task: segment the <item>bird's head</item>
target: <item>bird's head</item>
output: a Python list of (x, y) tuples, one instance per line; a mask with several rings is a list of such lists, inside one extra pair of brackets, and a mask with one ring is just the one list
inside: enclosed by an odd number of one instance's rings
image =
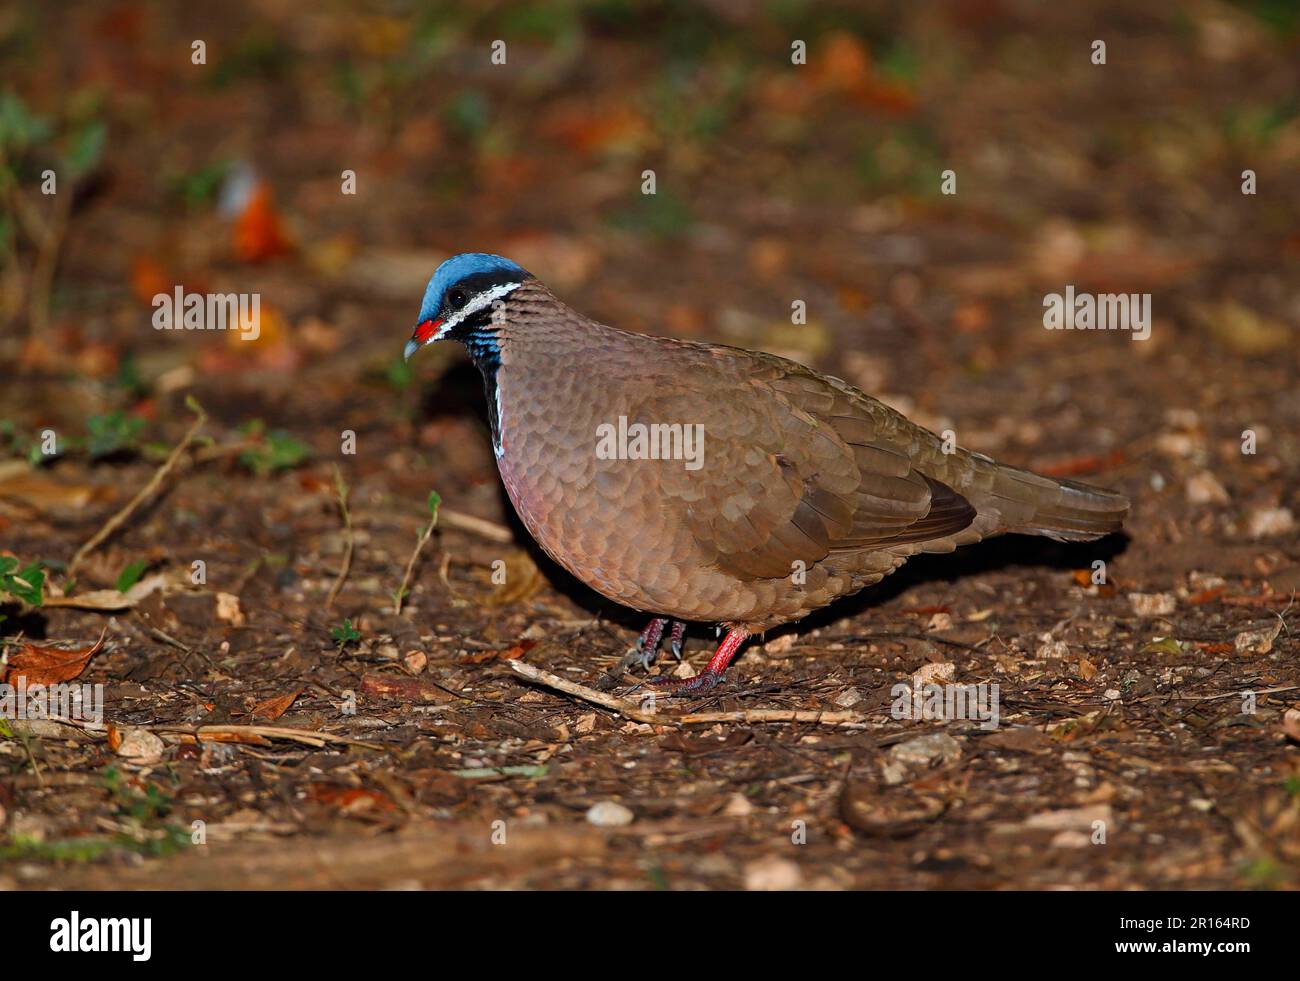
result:
[(428, 284), (414, 331), (403, 351), (407, 361), (418, 349), (431, 342), (448, 338), (469, 342), (490, 331), (497, 304), (529, 278), (530, 274), (509, 259), (490, 254), (464, 253), (448, 259), (439, 266)]

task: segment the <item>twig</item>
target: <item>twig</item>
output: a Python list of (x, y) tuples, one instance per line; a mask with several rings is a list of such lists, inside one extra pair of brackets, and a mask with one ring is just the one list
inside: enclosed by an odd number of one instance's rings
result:
[(677, 717), (673, 720), (683, 725), (700, 724), (711, 724), (727, 722), (756, 723), (795, 723), (834, 726), (856, 729), (872, 729), (872, 724), (865, 717), (849, 711), (831, 712), (799, 710), (778, 710), (754, 709), (728, 712), (712, 712), (688, 714)]
[(82, 559), (123, 525), (143, 502), (148, 499), (175, 468), (179, 460), (207, 419), (207, 414), (193, 397), (187, 399), (186, 404), (196, 415), (195, 421), (162, 465), (158, 468), (145, 486), (127, 505), (108, 520), (77, 552), (69, 564), (67, 572), (70, 577), (74, 573)]
[(453, 510), (443, 508), (441, 512), (441, 521), (445, 526), (468, 532), (501, 543), (509, 543), (514, 541), (514, 535), (509, 528), (493, 522)]
[(194, 728), (171, 726), (157, 726), (145, 727), (156, 733), (166, 733), (192, 736), (200, 741), (207, 737), (222, 735), (248, 735), (271, 739), (278, 739), (296, 742), (319, 748), (328, 743), (333, 743), (379, 750), (385, 748), (379, 745), (322, 731), (257, 725), (221, 724), (201, 726)]
[[(386, 747), (373, 743), (321, 731), (262, 725), (218, 724), (194, 727), (165, 724), (123, 727), (138, 728), (157, 734), (188, 736), (200, 741), (207, 737), (226, 735), (237, 736), (242, 735), (295, 742), (319, 748), (331, 743), (381, 750)], [(36, 721), (69, 727), (84, 732), (106, 737), (110, 723), (61, 717), (53, 717)], [(37, 731), (33, 728), (33, 734), (47, 734)]]
[(325, 605), (327, 609), (332, 607), (350, 571), (354, 545), (354, 539), (350, 514), (347, 501), (350, 490), (343, 481), (340, 471), (336, 463), (334, 471), (336, 494), (344, 524), (344, 552), (340, 569), (337, 577), (329, 592)]
[(537, 682), (590, 703), (609, 709), (631, 720), (646, 723), (672, 724), (672, 720), (658, 718), (652, 713), (646, 713), (634, 707), (625, 700), (568, 680), (516, 659), (508, 659), (505, 663), (517, 674), (531, 681)]
[(724, 722), (749, 723), (791, 723), (814, 724), (860, 729), (871, 728), (871, 724), (864, 716), (848, 711), (832, 712), (758, 709), (727, 712), (711, 712), (687, 714), (679, 716), (663, 716), (634, 707), (626, 700), (571, 681), (516, 659), (510, 659), (505, 662), (516, 674), (593, 704), (610, 709), (622, 716), (637, 722), (662, 725), (679, 725), (712, 724)]
[(437, 524), (439, 516), (440, 498), (434, 493), (430, 493), (429, 506), (432, 513), (430, 521), (419, 536), (415, 547), (406, 566), (403, 577), (394, 598), (394, 615), (400, 615), (403, 600), (407, 592), (415, 564), (421, 551), (431, 536)]
[(1143, 702), (1162, 699), (1173, 700), (1207, 701), (1228, 698), (1239, 698), (1248, 693), (1256, 695), (1265, 695), (1300, 690), (1300, 685), (1293, 685), (1263, 689), (1256, 689), (1244, 688), (1239, 691), (1233, 691), (1209, 695), (1182, 695), (1162, 693), (1147, 696), (1136, 701)]

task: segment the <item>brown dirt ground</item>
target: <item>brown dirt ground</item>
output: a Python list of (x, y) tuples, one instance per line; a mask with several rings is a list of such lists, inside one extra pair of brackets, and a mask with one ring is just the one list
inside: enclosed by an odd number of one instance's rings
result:
[[(465, 23), (414, 76), (396, 72), (416, 27), (337, 12), (307, 18), (254, 2), (207, 23), (198, 11), (73, 8), (51, 43), (16, 72), (28, 102), (53, 108), (64, 79), (103, 89), (111, 136), (101, 175), (72, 215), (48, 339), (21, 347), (6, 327), (0, 414), (22, 432), (85, 433), (87, 418), (121, 408), (146, 420), (142, 442), (173, 445), (188, 428), (187, 392), (209, 412), (205, 436), (151, 504), (81, 564), (73, 592), (109, 587), (137, 559), (170, 582), (126, 613), (10, 609), (5, 633), (85, 645), (107, 625), (107, 643), (78, 681), (102, 684), (114, 727), (256, 724), (297, 693), (273, 724), (366, 743), (166, 743), (158, 761), (134, 763), (103, 739), (42, 735), (0, 740), (0, 884), (10, 887), (368, 887), (696, 889), (797, 885), (813, 888), (1294, 888), (1300, 884), (1300, 748), (1283, 734), (1283, 712), (1300, 701), (1292, 595), (1300, 586), (1300, 534), (1282, 509), (1300, 509), (1299, 293), (1300, 125), (1292, 114), (1262, 136), (1232, 123), (1297, 91), (1296, 38), (1239, 8), (1209, 5), (1183, 17), (1104, 6), (1110, 64), (1087, 63), (1093, 18), (1064, 10), (1021, 15), (1019, 5), (893, 7), (810, 49), (837, 52), (840, 67), (791, 82), (780, 25), (706, 18), (704, 53), (667, 63), (678, 34), (653, 17), (641, 32), (578, 18), (582, 55), (555, 63), (550, 42), (521, 32), (510, 74), (483, 68), (500, 13)], [(640, 723), (516, 678), (506, 656), (593, 685), (628, 647), (641, 620), (602, 601), (541, 557), (508, 511), (487, 442), (480, 384), (458, 351), (424, 352), (408, 385), (389, 372), (437, 259), (463, 249), (511, 254), (584, 312), (617, 326), (773, 349), (842, 376), (968, 446), (1013, 463), (1119, 487), (1135, 501), (1126, 537), (1076, 547), (1014, 537), (912, 562), (889, 581), (746, 650), (723, 688)], [(81, 451), (0, 484), (0, 545), (10, 554), (59, 566), (150, 479), (158, 457), (143, 445), (94, 461)], [(212, 205), (184, 208), (166, 180), (218, 158), (250, 159), (269, 182), (297, 244), (292, 254), (257, 266), (238, 262)], [(279, 333), (250, 352), (225, 339), (155, 334), (131, 282), (155, 266), (200, 288), (258, 290), (279, 315)], [(1002, 727), (891, 719), (890, 688), (931, 663), (950, 663), (956, 681), (1000, 685)], [(1042, 329), (1040, 298), (1064, 287), (1153, 293), (1152, 338)], [(424, 553), (404, 612), (390, 606), (434, 488), (447, 508), (510, 526), (508, 545), (442, 522)], [(256, 476), (230, 451), (254, 418), (311, 446), (311, 461)], [(782, 723), (674, 724), (686, 710), (847, 710), (865, 717), (862, 728)], [(198, 81), (168, 49), (197, 37), (243, 54), (227, 82)], [(336, 463), (351, 489), (352, 566), (333, 609), (325, 607), (346, 543), (331, 480)], [(491, 107), (487, 133), (458, 130), (445, 110), (468, 92)], [(944, 758), (899, 764), (897, 747), (931, 732), (951, 736)], [(636, 817), (625, 827), (595, 827), (584, 814), (600, 801), (622, 802)], [(664, 210), (644, 216), (636, 191), (643, 166), (657, 167)], [(883, 49), (911, 55), (911, 74), (872, 74)], [(929, 185), (942, 165), (958, 169), (959, 194), (943, 199)], [(702, 666), (713, 631), (694, 627), (687, 657)], [(356, 168), (363, 192), (341, 198), (335, 173)], [(347, 617), (361, 638), (339, 650), (329, 633)], [(198, 558), (208, 565), (205, 587), (177, 585)], [(808, 300), (810, 324), (788, 326), (791, 298)], [(1257, 198), (1237, 191), (1245, 166), (1262, 174)], [(1141, 594), (1163, 594), (1169, 613), (1141, 613)], [(49, 18), (34, 5), (17, 16), (49, 33)], [(1105, 560), (1108, 584), (1091, 587), (1085, 570)], [(717, 127), (690, 110), (726, 105)], [(358, 453), (339, 454), (342, 431), (355, 431)], [(141, 384), (117, 381), (129, 362)]]

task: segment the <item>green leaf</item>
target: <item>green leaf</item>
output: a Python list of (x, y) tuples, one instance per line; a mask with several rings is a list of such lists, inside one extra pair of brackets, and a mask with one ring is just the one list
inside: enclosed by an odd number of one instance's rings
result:
[(436, 521), (441, 500), (440, 495), (435, 491), (431, 491), (428, 498), (427, 505), (432, 518)]
[(21, 99), (14, 92), (5, 92), (0, 97), (0, 144), (16, 148), (20, 150), (46, 139), (50, 132), (50, 125), (44, 118), (30, 114)]
[(6, 557), (4, 565), (0, 565), (0, 591), (6, 592), (31, 606), (42, 606), (45, 575), (44, 570), (39, 562), (34, 562), (15, 573), (11, 572), (16, 565), (15, 561)]
[(66, 157), (67, 164), (74, 178), (80, 178), (93, 171), (101, 159), (106, 139), (106, 127), (103, 122), (95, 121), (85, 125), (73, 136), (71, 148)]
[(140, 580), (143, 573), (148, 566), (148, 562), (144, 560), (136, 560), (127, 565), (117, 579), (115, 587), (120, 593), (125, 593)]
[[(263, 437), (262, 444), (241, 454), (240, 462), (258, 476), (264, 476), (275, 471), (292, 469), (311, 457), (311, 448), (301, 441), (281, 431), (272, 431)], [(261, 437), (265, 426), (260, 420), (255, 420), (243, 427), (245, 432), (255, 437)]]
[(136, 449), (139, 435), (145, 425), (144, 420), (129, 416), (121, 410), (115, 410), (107, 414), (87, 419), (88, 436), (87, 449), (91, 459), (98, 459), (123, 451)]
[(356, 642), (361, 638), (361, 634), (354, 628), (349, 619), (345, 619), (341, 625), (330, 630), (330, 635), (340, 651), (346, 646)]

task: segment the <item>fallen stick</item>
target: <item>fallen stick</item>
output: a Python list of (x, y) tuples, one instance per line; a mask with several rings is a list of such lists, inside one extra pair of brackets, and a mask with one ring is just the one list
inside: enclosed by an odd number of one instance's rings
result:
[(514, 541), (514, 535), (510, 529), (500, 524), (450, 509), (442, 508), (440, 512), (440, 521), (442, 525), (464, 531), (501, 543), (509, 543)]
[(827, 712), (823, 711), (754, 709), (725, 712), (694, 713), (675, 717), (674, 721), (684, 725), (697, 724), (710, 724), (728, 722), (759, 723), (794, 723), (836, 726), (858, 729), (866, 729), (874, 727), (865, 717), (849, 711)]
[(625, 700), (566, 679), (516, 659), (509, 659), (505, 662), (513, 672), (525, 678), (591, 703), (607, 708), (631, 720), (646, 723), (672, 724), (672, 720), (661, 719), (652, 713), (643, 712)]
[(116, 531), (161, 484), (164, 479), (174, 470), (180, 458), (192, 442), (201, 426), (206, 422), (207, 415), (197, 401), (191, 397), (186, 399), (186, 405), (198, 416), (190, 428), (148, 482), (127, 505), (108, 520), (77, 552), (69, 564), (67, 571), (69, 577), (73, 574), (83, 558)]
[(863, 716), (848, 711), (834, 712), (756, 709), (725, 712), (694, 713), (678, 716), (666, 716), (635, 707), (626, 700), (574, 682), (516, 659), (509, 659), (505, 663), (518, 675), (596, 705), (607, 708), (631, 720), (644, 723), (670, 726), (729, 722), (752, 723), (798, 723), (840, 726), (866, 729), (872, 724)]
[[(330, 743), (341, 744), (383, 751), (383, 746), (368, 742), (321, 731), (259, 725), (218, 724), (195, 727), (159, 724), (157, 725), (119, 726), (120, 729), (142, 729), (158, 735), (185, 736), (201, 741), (206, 737), (218, 737), (224, 735), (241, 735), (296, 742), (318, 748)], [(66, 727), (107, 739), (109, 723), (60, 717), (15, 723), (33, 735), (67, 739), (68, 734), (58, 727)], [(13, 727), (14, 720), (8, 720)]]
[(378, 750), (385, 747), (364, 741), (316, 730), (303, 730), (285, 727), (231, 724), (216, 724), (196, 727), (164, 726), (142, 726), (157, 734), (190, 735), (200, 742), (205, 737), (213, 737), (223, 735), (246, 735), (297, 742), (319, 748), (328, 743), (333, 743)]

